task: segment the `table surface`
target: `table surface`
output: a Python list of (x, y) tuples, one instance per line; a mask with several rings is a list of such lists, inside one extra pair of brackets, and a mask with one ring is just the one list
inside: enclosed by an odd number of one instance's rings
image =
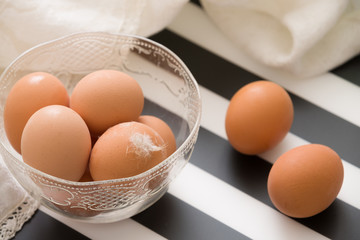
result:
[[(359, 148), (360, 138), (360, 70), (360, 56), (355, 58), (330, 72), (309, 79), (299, 79), (289, 74), (260, 65), (234, 47), (209, 20), (198, 2), (192, 0), (182, 10), (176, 19), (165, 29), (150, 38), (166, 46), (173, 51), (183, 60), (199, 83), (203, 101), (203, 112), (200, 133), (191, 159), (178, 178), (171, 184), (168, 192), (155, 204), (143, 212), (129, 219), (109, 224), (90, 224), (79, 222), (57, 215), (42, 206), (16, 235), (14, 239), (200, 239), (359, 239), (360, 233), (360, 187), (360, 152)], [(313, 217), (302, 219), (289, 218), (276, 210), (269, 199), (266, 186), (267, 177), (273, 163), (280, 154), (296, 146), (307, 143), (321, 143), (334, 149), (343, 159), (345, 173), (344, 182), (338, 197), (328, 209)], [(245, 84), (261, 79), (266, 79), (282, 85), (289, 93), (294, 104), (295, 118), (290, 132), (286, 137), (275, 149), (260, 156), (246, 156), (234, 151), (227, 141), (224, 126), (225, 114), (229, 100), (236, 91)]]

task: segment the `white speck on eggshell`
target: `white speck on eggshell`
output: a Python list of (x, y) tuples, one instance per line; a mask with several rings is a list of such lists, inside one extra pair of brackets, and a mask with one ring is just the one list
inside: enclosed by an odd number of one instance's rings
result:
[[(163, 150), (163, 146), (158, 146), (153, 142), (151, 138), (148, 134), (134, 133), (129, 139), (132, 144), (131, 151), (132, 151), (137, 155), (143, 157), (150, 157), (152, 152), (158, 151), (162, 151)], [(130, 150), (128, 146), (127, 151), (127, 152)]]

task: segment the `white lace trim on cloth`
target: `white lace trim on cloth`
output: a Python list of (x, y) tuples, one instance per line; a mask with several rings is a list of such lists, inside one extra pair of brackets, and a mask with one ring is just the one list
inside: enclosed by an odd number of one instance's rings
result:
[(38, 208), (40, 203), (26, 193), (23, 201), (21, 201), (17, 207), (5, 217), (0, 222), (0, 238), (1, 240), (5, 240), (13, 238), (15, 236), (16, 232), (20, 230), (25, 222), (30, 219), (35, 212)]

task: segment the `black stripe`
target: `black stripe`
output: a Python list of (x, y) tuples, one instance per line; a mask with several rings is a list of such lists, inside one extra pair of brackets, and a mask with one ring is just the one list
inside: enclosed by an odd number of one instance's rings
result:
[(22, 229), (17, 233), (13, 239), (20, 240), (24, 239), (25, 240), (31, 239), (44, 240), (52, 239), (53, 240), (59, 240), (70, 239), (83, 240), (90, 239), (85, 236), (71, 228), (53, 218), (46, 214), (38, 210), (34, 214), (31, 219), (24, 224)]
[(348, 61), (344, 64), (338, 67), (331, 71), (333, 73), (359, 86), (360, 86), (360, 55), (359, 55)]
[(189, 239), (232, 239), (237, 240), (244, 239), (248, 239), (247, 237), (214, 219), (202, 212), (192, 207), (180, 200), (170, 194), (166, 193), (161, 199), (152, 206), (143, 212), (131, 218), (167, 238), (176, 240)]
[(191, 0), (189, 1), (199, 6), (201, 6), (201, 4), (199, 0)]
[[(237, 90), (246, 84), (254, 81), (262, 79), (262, 78), (243, 69), (211, 53), (188, 41), (169, 31), (165, 30), (151, 37), (152, 39), (166, 46), (177, 54), (187, 65), (200, 85), (205, 87), (228, 99), (230, 99)], [(342, 158), (360, 168), (360, 151), (358, 151), (358, 144), (360, 141), (360, 128), (301, 98), (296, 95), (289, 93), (294, 105), (295, 113), (294, 121), (291, 130), (291, 132), (305, 139), (310, 142), (324, 144), (334, 149)]]

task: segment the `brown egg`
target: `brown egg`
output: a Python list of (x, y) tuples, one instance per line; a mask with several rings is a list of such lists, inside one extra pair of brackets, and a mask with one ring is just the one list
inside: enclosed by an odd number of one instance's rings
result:
[(341, 188), (344, 175), (343, 165), (341, 159), (336, 152), (326, 146), (318, 144), (309, 144), (297, 147), (290, 150), (279, 157), (274, 164), (269, 174), (267, 186), (269, 195), (272, 202), (279, 211), (291, 217), (300, 218), (310, 217), (319, 213), (326, 209), (336, 198)]
[(236, 92), (230, 101), (227, 111), (225, 123), (226, 133), (230, 144), (238, 151), (242, 153), (251, 155), (255, 154), (259, 154), (273, 148), (286, 136), (292, 125), (294, 112), (291, 99), (287, 92), (280, 86), (270, 81), (257, 81), (246, 85)]
[(133, 121), (139, 117), (142, 111), (144, 103), (144, 98), (142, 90), (140, 86), (134, 78), (122, 72), (114, 70), (98, 70), (87, 75), (78, 82), (73, 91), (70, 97), (70, 107), (80, 114), (87, 124), (92, 134), (98, 137), (110, 127), (122, 122)]
[(43, 172), (66, 180), (77, 181), (82, 177), (87, 167), (91, 148), (91, 139), (89, 131), (83, 119), (74, 111), (67, 107), (59, 105), (51, 105), (40, 109), (32, 115), (25, 126), (22, 136), (21, 145), (22, 156), (25, 163)]
[(90, 173), (94, 180), (104, 180), (122, 178), (134, 176), (146, 171), (159, 163), (166, 158), (166, 149), (164, 145), (164, 141), (158, 133), (148, 126), (144, 124), (136, 122), (128, 122), (124, 123), (121, 123), (110, 128), (102, 135), (98, 139), (93, 148), (90, 158)]
[(4, 122), (6, 134), (9, 141), (17, 152), (21, 153), (21, 136), (25, 125), (31, 115), (42, 107), (55, 104), (60, 105), (68, 106), (69, 102), (69, 96), (62, 82), (54, 76), (48, 73), (42, 72), (35, 72), (24, 76), (18, 80), (12, 88), (6, 100), (4, 111)]
[(146, 125), (152, 128), (161, 136), (165, 143), (167, 151), (167, 157), (171, 155), (176, 149), (176, 140), (174, 135), (171, 129), (166, 122), (165, 122), (161, 119), (155, 116), (149, 115), (141, 115), (137, 120), (137, 121)]

